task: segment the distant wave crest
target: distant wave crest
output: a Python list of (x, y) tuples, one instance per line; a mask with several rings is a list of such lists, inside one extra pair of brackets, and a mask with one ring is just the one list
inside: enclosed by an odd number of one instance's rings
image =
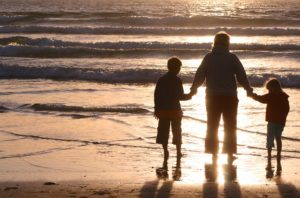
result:
[(284, 17), (280, 18), (262, 17), (252, 17), (240, 15), (238, 16), (208, 16), (198, 15), (190, 16), (178, 15), (168, 16), (144, 15), (133, 12), (6, 12), (2, 12), (0, 15), (0, 23), (2, 24), (21, 23), (19, 22), (31, 23), (38, 21), (57, 23), (95, 23), (118, 24), (136, 26), (136, 25), (143, 26), (173, 26), (177, 27), (202, 26), (256, 26), (300, 26), (300, 21), (294, 18)]
[[(15, 57), (59, 58), (71, 58), (94, 57), (120, 57), (124, 56), (128, 57), (135, 56), (154, 56), (163, 55), (167, 56), (170, 54), (191, 57), (199, 56), (199, 53), (207, 53), (211, 48), (211, 43), (190, 43), (186, 42), (178, 43), (154, 42), (127, 42), (123, 41), (117, 42), (98, 42), (92, 43), (63, 41), (46, 38), (36, 38), (36, 39), (20, 36), (16, 36), (14, 37), (0, 38), (0, 56)], [(241, 54), (262, 56), (269, 55), (273, 55), (279, 52), (283, 55), (294, 57), (299, 57), (300, 45), (296, 44), (254, 44), (233, 43), (231, 46), (231, 50)]]
[(19, 25), (16, 26), (12, 25), (7, 26), (0, 26), (0, 33), (30, 33), (37, 34), (35, 33), (70, 34), (81, 34), (116, 35), (120, 34), (125, 35), (213, 35), (217, 32), (221, 31), (225, 31), (233, 35), (260, 36), (264, 35), (267, 36), (296, 36), (300, 34), (300, 28), (294, 27), (254, 27), (221, 27), (217, 28), (205, 27), (199, 27), (195, 28), (189, 27), (182, 28), (176, 27), (123, 27), (121, 26), (117, 27), (113, 27), (105, 26), (101, 27), (71, 26), (67, 27), (45, 26), (36, 26), (30, 25), (25, 26)]
[[(115, 42), (93, 42), (89, 43), (81, 42), (73, 42), (60, 40), (56, 40), (47, 38), (37, 38), (35, 39), (27, 37), (19, 36), (13, 36), (15, 37), (1, 38), (0, 41), (0, 45), (5, 46), (10, 45), (14, 46), (18, 45), (22, 46), (53, 47), (71, 48), (72, 47), (76, 48), (103, 49), (117, 50), (132, 49), (141, 49), (139, 50), (148, 49), (179, 49), (177, 50), (185, 49), (196, 50), (207, 49), (211, 49), (211, 43), (187, 43), (189, 42), (182, 43), (178, 43), (154, 42), (127, 42), (123, 41)], [(231, 43), (231, 50), (253, 50), (251, 51), (260, 50), (280, 51), (285, 50), (300, 50), (300, 45), (294, 44), (256, 44), (252, 43), (248, 44), (238, 43)]]
[[(15, 78), (16, 79), (38, 79), (67, 80), (75, 80), (90, 81), (108, 83), (138, 83), (142, 84), (149, 83), (155, 83), (161, 75), (162, 76), (164, 71), (157, 69), (133, 69), (111, 70), (102, 69), (82, 68), (51, 67), (28, 67), (16, 65), (6, 65), (0, 64), (0, 78), (5, 79)], [(254, 86), (262, 86), (265, 81), (271, 77), (275, 77), (281, 80), (283, 86), (287, 87), (291, 87), (300, 88), (300, 78), (299, 74), (295, 74), (291, 73), (283, 75), (268, 73), (263, 73), (259, 74), (249, 74), (248, 76), (250, 83)], [(194, 72), (181, 73), (181, 78), (186, 82), (191, 83), (193, 80)]]

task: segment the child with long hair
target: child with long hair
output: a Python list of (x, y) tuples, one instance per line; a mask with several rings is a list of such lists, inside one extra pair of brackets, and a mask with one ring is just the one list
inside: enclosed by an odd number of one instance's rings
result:
[(281, 172), (282, 168), (281, 163), (282, 139), (281, 137), (286, 123), (286, 119), (290, 108), (289, 105), (288, 96), (282, 89), (279, 81), (273, 78), (266, 82), (266, 88), (268, 89), (268, 93), (263, 95), (252, 94), (251, 97), (255, 100), (267, 104), (266, 111), (266, 121), (268, 122), (267, 129), (267, 142), (266, 146), (268, 151), (268, 161), (266, 169), (271, 171), (271, 155), (272, 147), (274, 147), (274, 139), (276, 140), (277, 150), (277, 174)]

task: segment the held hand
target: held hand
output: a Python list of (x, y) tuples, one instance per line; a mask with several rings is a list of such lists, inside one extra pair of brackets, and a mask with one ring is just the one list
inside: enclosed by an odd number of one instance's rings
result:
[(251, 97), (253, 100), (257, 95), (257, 94), (253, 92), (247, 97)]
[(153, 115), (155, 119), (159, 120), (157, 119), (159, 119), (157, 112), (155, 111)]
[(197, 89), (192, 89), (191, 87), (189, 95), (190, 93), (192, 96), (197, 94)]
[(252, 97), (253, 95), (253, 88), (251, 88), (247, 90), (247, 95), (248, 97)]
[(190, 100), (192, 98), (193, 94), (191, 92), (187, 94), (187, 99)]

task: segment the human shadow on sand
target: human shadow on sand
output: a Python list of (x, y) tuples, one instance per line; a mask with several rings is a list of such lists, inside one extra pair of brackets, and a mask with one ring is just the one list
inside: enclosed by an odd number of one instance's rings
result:
[[(216, 162), (211, 164), (204, 164), (206, 181), (203, 185), (203, 197), (206, 198), (217, 198), (219, 194), (219, 185), (217, 180), (218, 178), (218, 170), (219, 168)], [(237, 181), (236, 166), (235, 166), (231, 164), (226, 164), (222, 166), (224, 177), (224, 196), (225, 198), (230, 197), (241, 198), (241, 192), (239, 184)]]
[(141, 188), (139, 197), (142, 198), (146, 198), (144, 197), (151, 198), (166, 198), (170, 197), (170, 194), (172, 190), (174, 181), (179, 181), (181, 177), (181, 158), (178, 158), (175, 167), (172, 167), (172, 179), (169, 179), (168, 168), (167, 164), (168, 163), (164, 162), (162, 167), (156, 169), (156, 173), (157, 179), (153, 181), (149, 181), (144, 183), (143, 187)]
[(291, 183), (287, 183), (284, 181), (282, 179), (279, 175), (275, 180), (278, 190), (279, 191), (282, 198), (299, 198), (300, 196), (300, 192), (297, 188), (296, 186)]
[(284, 198), (296, 198), (300, 197), (300, 192), (294, 184), (287, 182), (284, 181), (281, 176), (282, 176), (282, 172), (277, 170), (274, 176), (274, 172), (273, 167), (269, 167), (271, 168), (266, 168), (266, 179), (271, 180), (272, 180), (275, 182), (281, 197)]

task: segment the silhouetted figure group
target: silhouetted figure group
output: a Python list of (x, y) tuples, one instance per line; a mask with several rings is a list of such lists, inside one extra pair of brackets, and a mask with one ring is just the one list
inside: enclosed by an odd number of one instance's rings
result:
[(154, 96), (155, 108), (155, 116), (158, 120), (157, 137), (156, 142), (162, 145), (164, 152), (164, 160), (163, 167), (167, 167), (167, 162), (169, 157), (168, 146), (169, 131), (171, 126), (173, 135), (173, 139), (172, 143), (176, 145), (177, 151), (177, 159), (182, 157), (181, 148), (182, 141), (181, 126), (181, 122), (183, 114), (180, 104), (180, 100), (187, 100), (191, 99), (193, 95), (197, 94), (197, 88), (206, 83), (206, 99), (207, 127), (205, 143), (205, 152), (212, 155), (213, 165), (216, 161), (219, 150), (218, 130), (221, 117), (222, 116), (224, 124), (224, 136), (222, 152), (228, 155), (228, 164), (231, 165), (236, 157), (237, 149), (237, 136), (236, 132), (237, 126), (238, 98), (237, 91), (237, 81), (246, 91), (248, 96), (262, 103), (267, 103), (266, 116), (266, 121), (268, 122), (267, 137), (268, 162), (267, 169), (271, 169), (271, 151), (274, 146), (274, 139), (276, 140), (277, 146), (277, 171), (281, 173), (281, 152), (282, 148), (281, 135), (285, 125), (286, 119), (289, 109), (288, 95), (282, 89), (278, 80), (273, 78), (265, 84), (270, 93), (263, 95), (258, 95), (253, 93), (253, 89), (250, 85), (244, 68), (238, 57), (229, 51), (230, 41), (230, 36), (225, 32), (220, 32), (215, 35), (212, 50), (204, 57), (202, 62), (196, 72), (189, 94), (184, 93), (181, 79), (176, 75), (179, 74), (182, 64), (178, 57), (173, 57), (168, 60), (168, 72), (159, 79), (156, 85)]

